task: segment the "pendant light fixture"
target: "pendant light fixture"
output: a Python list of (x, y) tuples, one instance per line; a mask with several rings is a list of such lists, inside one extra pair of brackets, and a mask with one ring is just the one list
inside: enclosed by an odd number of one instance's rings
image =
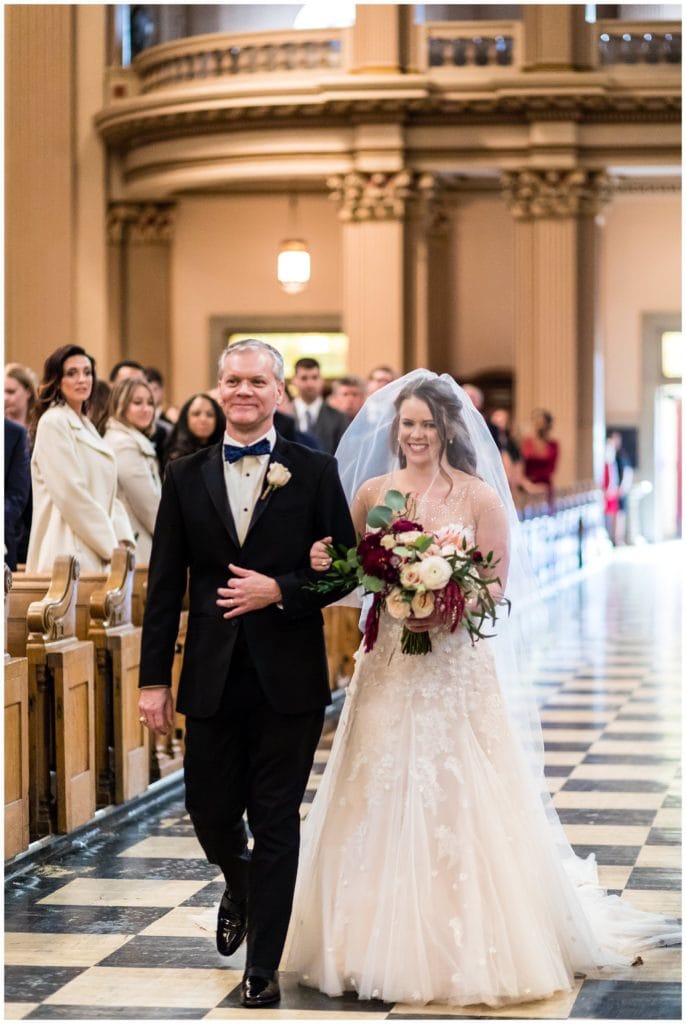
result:
[(277, 260), (277, 278), (284, 291), (290, 294), (295, 294), (303, 290), (307, 285), (310, 279), (310, 255), (306, 242), (297, 237), (297, 197), (291, 196), (289, 200), (289, 228), (290, 236), (280, 244)]

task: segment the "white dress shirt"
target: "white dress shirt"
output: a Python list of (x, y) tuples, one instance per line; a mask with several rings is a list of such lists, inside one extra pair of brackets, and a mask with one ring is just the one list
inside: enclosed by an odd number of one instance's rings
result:
[[(234, 520), (239, 541), (242, 545), (246, 536), (255, 506), (263, 490), (266, 472), (270, 457), (268, 454), (261, 456), (245, 456), (233, 463), (224, 460), (224, 474), (229, 503)], [(276, 441), (276, 431), (273, 427), (265, 434), (250, 444), (266, 438), (272, 451)], [(224, 443), (244, 448), (244, 443), (225, 433)]]
[[(311, 431), (312, 427), (317, 421), (323, 402), (323, 398), (319, 397), (309, 405), (304, 402), (301, 397), (296, 397), (293, 402), (294, 410), (297, 418), (299, 430), (306, 432)], [(311, 423), (308, 423), (307, 412), (311, 417)]]

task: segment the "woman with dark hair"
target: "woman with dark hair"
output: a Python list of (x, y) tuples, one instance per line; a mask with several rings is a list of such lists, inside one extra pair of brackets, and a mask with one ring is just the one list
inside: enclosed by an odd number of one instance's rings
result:
[(559, 443), (550, 437), (554, 421), (551, 413), (543, 408), (533, 409), (531, 416), (532, 431), (522, 441), (521, 452), (524, 462), (524, 474), (531, 483), (544, 485), (550, 503), (553, 498), (553, 475), (556, 468), (559, 455)]
[[(381, 611), (377, 640), (370, 649), (360, 646), (327, 766), (304, 826), (286, 965), (304, 984), (334, 996), (352, 988), (360, 998), (396, 1003), (500, 1006), (542, 999), (573, 988), (575, 972), (587, 973), (601, 965), (627, 965), (642, 947), (679, 941), (679, 925), (655, 914), (645, 914), (600, 889), (594, 859), (577, 857), (566, 839), (545, 784), (540, 720), (528, 668), (530, 631), (541, 627), (524, 541), (499, 454), (487, 424), (455, 382), (418, 369), (371, 395), (335, 451), (340, 474), (358, 532), (366, 531), (368, 514), (391, 489), (407, 496), (399, 542), (412, 543), (413, 530), (430, 530), (440, 551), (425, 550), (436, 562), (463, 546), (479, 545), (472, 572), (500, 577), (488, 585), (496, 604), (505, 596), (516, 610), (510, 618), (502, 609), (489, 636), (474, 644), (462, 624), (454, 630), (434, 617), (416, 618), (403, 600)], [(402, 649), (403, 628), (431, 633), (431, 651), (417, 655)], [(328, 549), (318, 541), (310, 552), (312, 570), (325, 572), (330, 564)], [(484, 557), (492, 550), (497, 561), (494, 573)]]
[(173, 428), (166, 451), (165, 464), (175, 459), (195, 452), (218, 442), (222, 439), (225, 431), (225, 416), (219, 404), (208, 394), (202, 392), (195, 394), (185, 402), (180, 411), (178, 419)]
[(149, 565), (153, 531), (161, 495), (161, 483), (156, 452), (152, 439), (155, 421), (155, 402), (152, 390), (147, 381), (134, 377), (122, 379), (111, 391), (110, 415), (104, 437), (115, 453), (117, 467), (118, 495), (128, 514), (136, 537), (136, 562), (142, 565)]
[(134, 535), (126, 512), (117, 497), (116, 463), (113, 451), (100, 436), (87, 415), (95, 379), (95, 361), (80, 345), (66, 345), (56, 349), (46, 361), (37, 399), (35, 437), (31, 466), (33, 490), (33, 515), (26, 566), (30, 572), (50, 572), (56, 555), (71, 554), (78, 556), (82, 572), (102, 572), (111, 559), (113, 548), (122, 543), (134, 547)]

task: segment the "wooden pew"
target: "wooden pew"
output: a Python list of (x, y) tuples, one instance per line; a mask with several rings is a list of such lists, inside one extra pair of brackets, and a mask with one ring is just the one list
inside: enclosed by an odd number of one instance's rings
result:
[[(5, 859), (10, 859), (27, 848), (29, 844), (29, 713), (28, 662), (25, 657), (14, 657), (5, 652), (4, 671), (5, 687), (4, 738), (4, 841)], [(8, 594), (12, 584), (12, 573), (5, 564), (4, 580), (5, 588), (5, 638), (7, 633)]]
[[(174, 727), (169, 735), (155, 734), (155, 740), (151, 754), (151, 779), (156, 780), (167, 776), (183, 767), (183, 762), (185, 723), (185, 716), (175, 711), (175, 717)], [(188, 612), (185, 607), (181, 612), (172, 670), (172, 691), (175, 709), (183, 658), (188, 622)]]
[(95, 656), (95, 753), (97, 780), (96, 802), (99, 807), (123, 802), (145, 791), (149, 781), (149, 751), (148, 730), (138, 721), (138, 681), (142, 629), (131, 624), (131, 615), (135, 558), (125, 546), (113, 550), (109, 576), (102, 586), (93, 590), (90, 597), (90, 619), (88, 635), (94, 646)]
[(137, 564), (134, 571), (131, 615), (131, 621), (134, 626), (142, 626), (143, 622), (143, 615), (147, 593), (148, 571), (148, 565), (138, 566)]
[(352, 675), (354, 668), (353, 657), (360, 644), (361, 636), (359, 629), (360, 608), (335, 604), (323, 608), (324, 624), (324, 631), (331, 689), (334, 690), (346, 685)]
[(60, 556), (55, 561), (49, 589), (42, 599), (31, 604), (27, 614), (28, 636), (26, 648), (29, 679), (29, 802), (31, 838), (35, 839), (56, 832), (68, 832), (90, 820), (95, 812), (95, 763), (93, 643), (76, 639), (75, 632), (77, 588), (79, 572), (78, 560), (73, 556)]

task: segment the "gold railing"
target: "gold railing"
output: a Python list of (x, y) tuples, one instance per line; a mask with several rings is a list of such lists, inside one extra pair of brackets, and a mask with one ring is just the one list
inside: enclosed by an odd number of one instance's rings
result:
[(419, 41), (420, 69), (488, 69), (507, 68), (511, 70), (520, 68), (522, 59), (522, 23), (517, 21), (451, 21), (447, 22), (432, 22), (417, 26)]

